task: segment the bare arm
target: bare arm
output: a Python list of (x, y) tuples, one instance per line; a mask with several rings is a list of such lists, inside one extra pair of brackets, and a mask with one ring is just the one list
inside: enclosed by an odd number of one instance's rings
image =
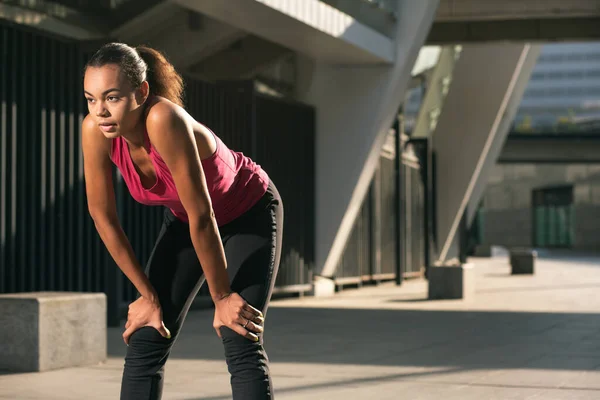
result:
[(110, 155), (110, 140), (105, 138), (91, 119), (87, 116), (82, 125), (82, 146), (84, 161), (84, 171), (88, 209), (99, 235), (118, 266), (134, 285), (142, 296), (154, 302), (158, 300), (154, 289), (144, 273), (135, 256), (129, 241), (122, 228), (118, 219), (113, 185)]
[(228, 276), (226, 270), (226, 260), (205, 179), (192, 127), (181, 110), (168, 103), (160, 103), (152, 107), (148, 117), (148, 133), (152, 142), (167, 165), (173, 177), (179, 196), (188, 216), (191, 239), (207, 280), (211, 296), (215, 300), (221, 299), (231, 292)]
[(249, 304), (237, 293), (232, 292), (229, 282), (225, 255), (207, 187), (205, 177), (192, 126), (192, 122), (182, 109), (170, 103), (162, 102), (152, 107), (147, 118), (148, 133), (153, 144), (167, 165), (173, 177), (179, 197), (188, 215), (191, 240), (207, 280), (211, 296), (215, 304), (215, 316), (213, 325), (218, 335), (222, 337), (220, 330), (224, 325), (250, 340), (259, 341), (258, 333), (262, 332), (264, 319), (261, 311)]

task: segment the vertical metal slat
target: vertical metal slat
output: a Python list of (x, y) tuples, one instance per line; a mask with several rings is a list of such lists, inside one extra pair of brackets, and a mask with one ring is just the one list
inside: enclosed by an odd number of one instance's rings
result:
[(18, 80), (17, 81), (19, 98), (17, 100), (19, 107), (17, 108), (18, 118), (17, 122), (18, 126), (17, 151), (17, 203), (21, 206), (16, 208), (17, 215), (16, 226), (18, 238), (17, 241), (17, 248), (18, 260), (15, 266), (18, 272), (18, 285), (17, 290), (21, 292), (32, 289), (27, 286), (27, 276), (29, 272), (29, 267), (27, 264), (27, 245), (26, 234), (30, 212), (28, 212), (31, 198), (28, 194), (28, 188), (30, 185), (27, 179), (28, 160), (27, 159), (29, 149), (25, 147), (25, 143), (31, 143), (32, 130), (27, 117), (31, 110), (31, 100), (26, 94), (26, 89), (27, 83), (24, 76), (30, 76), (30, 65), (27, 61), (27, 50), (29, 46), (30, 33), (22, 33), (21, 38), (20, 55), (17, 61), (20, 63)]
[(8, 30), (5, 26), (0, 26), (0, 62), (4, 67), (0, 69), (0, 292), (4, 292), (8, 291), (7, 278), (8, 253), (7, 230), (7, 211), (6, 207), (7, 189), (7, 158), (6, 154), (7, 144), (7, 129), (8, 109), (9, 99), (7, 94), (8, 88), (8, 77), (7, 70), (9, 66), (8, 57), (9, 42), (8, 39)]
[(8, 120), (10, 125), (10, 131), (9, 135), (10, 139), (9, 150), (10, 155), (8, 165), (10, 165), (10, 187), (8, 191), (9, 195), (9, 215), (10, 221), (9, 236), (10, 240), (9, 249), (9, 262), (8, 266), (10, 273), (9, 285), (11, 291), (17, 291), (17, 279), (16, 266), (17, 260), (16, 247), (17, 207), (17, 139), (18, 135), (17, 128), (17, 100), (18, 60), (19, 36), (15, 33), (12, 38), (12, 48), (10, 61), (11, 67), (10, 116)]
[[(46, 72), (44, 68), (40, 68), (38, 78), (38, 84), (40, 88), (41, 109), (40, 122), (40, 161), (39, 165), (40, 187), (39, 207), (40, 211), (40, 232), (38, 244), (40, 249), (38, 262), (39, 274), (39, 286), (40, 290), (46, 290), (48, 287), (48, 243), (47, 241), (49, 236), (48, 223), (50, 217), (48, 210), (48, 170), (47, 166), (48, 158), (48, 135), (50, 130), (48, 122), (49, 120), (49, 110), (50, 104), (48, 90), (49, 80), (45, 77)], [(47, 38), (42, 38), (40, 48), (40, 65), (47, 65), (49, 57), (48, 53), (49, 41)]]
[(31, 69), (28, 82), (29, 84), (28, 91), (31, 103), (31, 110), (29, 111), (31, 122), (31, 127), (30, 144), (32, 144), (30, 152), (34, 160), (26, 160), (29, 166), (29, 182), (31, 182), (30, 197), (28, 200), (28, 208), (30, 215), (30, 221), (27, 226), (29, 235), (28, 239), (29, 253), (28, 264), (31, 273), (28, 284), (33, 290), (38, 290), (39, 276), (40, 270), (38, 260), (40, 247), (38, 240), (39, 225), (40, 221), (39, 216), (40, 165), (40, 98), (38, 91), (39, 86), (34, 79), (38, 76), (41, 63), (38, 62), (38, 56), (40, 49), (40, 37), (34, 34), (31, 39), (31, 45), (29, 49)]

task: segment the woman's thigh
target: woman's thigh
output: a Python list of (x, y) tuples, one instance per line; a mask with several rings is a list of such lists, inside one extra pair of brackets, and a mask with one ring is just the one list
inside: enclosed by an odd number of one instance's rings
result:
[[(249, 211), (231, 223), (219, 228), (226, 257), (227, 268), (231, 289), (240, 295), (252, 305), (266, 313), (280, 261), (282, 245), (283, 215), (283, 205), (277, 189), (271, 184), (265, 196)], [(205, 280), (204, 274), (191, 239), (188, 225), (167, 214), (166, 221), (147, 265), (147, 274), (159, 297), (163, 311), (163, 318), (167, 328), (177, 330), (181, 327), (191, 303)]]
[(241, 295), (248, 303), (261, 310), (265, 314), (270, 299), (280, 262), (282, 241), (283, 211), (281, 200), (275, 188), (271, 187), (269, 193), (247, 213), (233, 222), (221, 228), (222, 236), (232, 290)]
[(167, 216), (165, 224), (147, 264), (146, 273), (151, 283), (157, 292), (163, 314), (165, 325), (175, 334), (181, 326), (191, 303), (205, 280), (203, 272), (189, 234), (189, 226), (175, 219), (175, 217)]

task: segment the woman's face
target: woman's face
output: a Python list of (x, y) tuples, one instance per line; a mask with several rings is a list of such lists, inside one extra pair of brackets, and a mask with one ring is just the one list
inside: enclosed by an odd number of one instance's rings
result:
[(111, 64), (100, 67), (88, 67), (85, 73), (84, 82), (84, 90), (90, 115), (107, 138), (115, 138), (134, 128), (141, 115), (141, 107), (147, 96), (147, 82), (136, 90), (130, 83), (118, 65)]

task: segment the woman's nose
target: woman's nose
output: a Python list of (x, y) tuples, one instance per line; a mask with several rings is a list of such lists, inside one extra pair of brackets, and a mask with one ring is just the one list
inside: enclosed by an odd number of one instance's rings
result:
[(103, 103), (98, 103), (98, 104), (96, 108), (96, 115), (99, 117), (103, 117), (107, 116), (108, 112), (108, 111), (104, 105)]

